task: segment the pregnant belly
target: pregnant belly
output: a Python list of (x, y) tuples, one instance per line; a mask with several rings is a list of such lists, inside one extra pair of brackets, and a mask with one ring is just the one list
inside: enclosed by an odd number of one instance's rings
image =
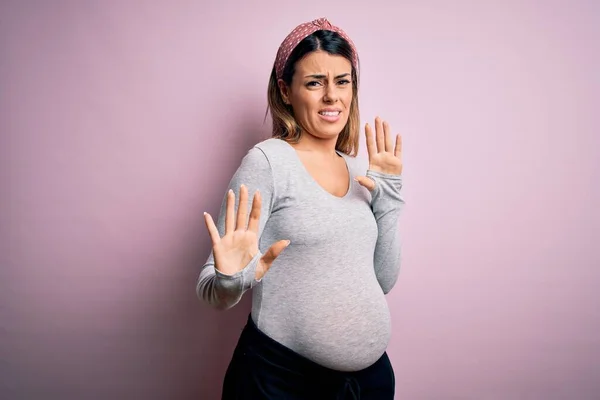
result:
[(346, 282), (330, 282), (322, 287), (309, 288), (299, 285), (287, 292), (286, 307), (271, 307), (263, 301), (263, 307), (260, 320), (264, 322), (264, 332), (289, 348), (307, 358), (323, 366), (340, 371), (356, 371), (366, 368), (378, 360), (387, 348), (391, 332), (391, 325), (389, 309), (384, 295), (374, 276), (353, 284)]

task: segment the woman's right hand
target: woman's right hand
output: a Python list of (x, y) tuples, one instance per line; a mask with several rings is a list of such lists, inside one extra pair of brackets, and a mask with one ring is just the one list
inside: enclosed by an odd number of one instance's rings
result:
[[(226, 201), (225, 234), (221, 237), (210, 214), (204, 212), (205, 222), (211, 238), (216, 269), (226, 275), (233, 275), (245, 268), (258, 252), (258, 233), (261, 210), (261, 198), (258, 189), (254, 195), (249, 220), (247, 226), (248, 190), (245, 185), (241, 185), (239, 202), (237, 214), (237, 218), (234, 220), (235, 195), (233, 191), (229, 190)], [(259, 260), (254, 279), (261, 280), (277, 257), (289, 244), (289, 240), (282, 240), (273, 244)]]

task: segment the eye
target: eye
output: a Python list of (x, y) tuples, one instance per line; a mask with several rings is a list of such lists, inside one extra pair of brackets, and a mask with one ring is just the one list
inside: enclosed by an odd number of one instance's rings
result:
[(342, 85), (346, 85), (350, 83), (350, 81), (346, 79), (341, 79), (343, 80), (338, 81), (338, 84)]
[(307, 87), (314, 87), (320, 84), (320, 82), (318, 81), (311, 81), (306, 84)]

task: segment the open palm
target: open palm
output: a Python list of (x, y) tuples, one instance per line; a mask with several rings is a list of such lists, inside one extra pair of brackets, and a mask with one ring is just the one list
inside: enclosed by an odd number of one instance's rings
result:
[[(258, 234), (261, 209), (261, 198), (258, 189), (254, 195), (250, 215), (248, 221), (248, 190), (245, 185), (241, 185), (239, 203), (236, 217), (234, 219), (235, 195), (233, 191), (229, 190), (226, 201), (225, 228), (225, 234), (221, 238), (210, 214), (204, 213), (206, 225), (212, 241), (215, 264), (215, 268), (225, 275), (233, 275), (245, 268), (258, 252)], [(261, 279), (271, 266), (273, 262), (289, 243), (286, 239), (273, 244), (261, 258), (258, 263), (255, 275), (255, 279)]]
[[(391, 131), (388, 123), (377, 117), (375, 120), (375, 135), (373, 135), (372, 129), (367, 123), (365, 127), (365, 132), (369, 162), (369, 169), (376, 172), (389, 174), (400, 175), (403, 169), (402, 154), (402, 137), (397, 133), (394, 144), (392, 137)], [(360, 176), (356, 178), (359, 183), (370, 190), (374, 190), (375, 184), (373, 180), (364, 176)]]

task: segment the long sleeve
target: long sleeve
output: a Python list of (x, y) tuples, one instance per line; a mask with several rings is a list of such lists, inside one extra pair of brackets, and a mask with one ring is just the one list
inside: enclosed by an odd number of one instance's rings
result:
[[(257, 255), (251, 260), (245, 268), (233, 275), (226, 275), (215, 269), (214, 256), (212, 249), (209, 256), (201, 269), (196, 287), (196, 291), (198, 298), (219, 309), (227, 309), (236, 305), (244, 293), (258, 282), (255, 278), (255, 273), (258, 261), (263, 255), (259, 250)], [(234, 190), (236, 201), (235, 212), (238, 212), (240, 184), (244, 184), (248, 189), (248, 210), (251, 209), (252, 199), (256, 190), (260, 190), (262, 202), (258, 236), (259, 244), (262, 232), (271, 212), (274, 195), (273, 177), (270, 165), (265, 155), (261, 149), (254, 147), (248, 151), (230, 182), (228, 188)], [(216, 223), (220, 236), (224, 236), (225, 226), (226, 200), (227, 195), (225, 195), (222, 202), (218, 219)]]
[(376, 185), (371, 194), (371, 207), (377, 223), (378, 235), (374, 255), (374, 266), (377, 279), (384, 293), (390, 292), (397, 280), (401, 263), (401, 245), (398, 224), (400, 214), (405, 203), (401, 193), (402, 185), (402, 176), (382, 173), (368, 170), (366, 176), (374, 180)]

